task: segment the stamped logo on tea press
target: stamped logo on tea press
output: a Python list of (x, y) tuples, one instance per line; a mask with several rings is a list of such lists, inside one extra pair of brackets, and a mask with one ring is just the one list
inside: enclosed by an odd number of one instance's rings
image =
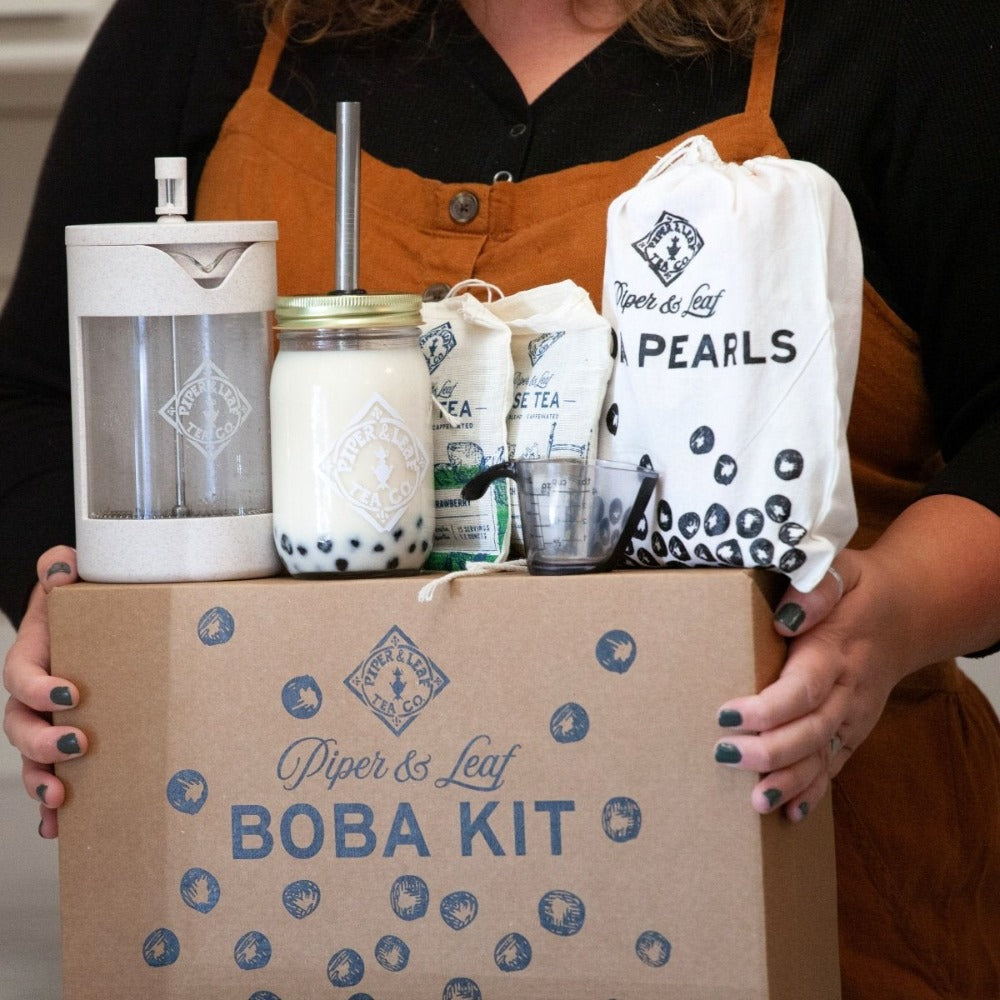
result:
[(664, 210), (652, 230), (639, 240), (632, 244), (664, 286), (668, 286), (678, 279), (705, 244), (696, 227), (683, 218)]
[(214, 458), (226, 447), (249, 417), (251, 410), (250, 404), (236, 385), (211, 361), (206, 359), (159, 411), (160, 415), (200, 452), (208, 458)]
[(420, 440), (409, 430), (400, 414), (379, 395), (375, 395), (355, 417), (319, 466), (319, 470), (357, 512), (381, 532), (390, 531), (402, 515), (421, 484), (429, 465), (428, 457)]
[(344, 681), (347, 687), (398, 737), (441, 691), (449, 683), (448, 679), (432, 660), (426, 656), (402, 630), (395, 626), (388, 631), (367, 656)]

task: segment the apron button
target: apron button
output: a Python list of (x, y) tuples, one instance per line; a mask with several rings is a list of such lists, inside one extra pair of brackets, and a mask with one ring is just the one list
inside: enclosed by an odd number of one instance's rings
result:
[(427, 302), (437, 302), (443, 300), (448, 294), (450, 290), (450, 286), (442, 282), (430, 284), (422, 294), (422, 301)]
[(449, 201), (449, 215), (454, 222), (460, 224), (466, 224), (475, 218), (479, 210), (479, 200), (473, 193), (466, 191), (460, 191)]

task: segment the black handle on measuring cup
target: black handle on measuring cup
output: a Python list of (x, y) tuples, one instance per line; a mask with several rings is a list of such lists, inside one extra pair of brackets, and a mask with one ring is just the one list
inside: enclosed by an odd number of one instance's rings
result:
[(503, 477), (516, 478), (515, 461), (508, 461), (491, 466), (474, 476), (462, 487), (461, 495), (464, 500), (476, 500), (481, 498), (496, 479)]
[(627, 547), (632, 538), (647, 507), (658, 479), (658, 474), (650, 470), (653, 474), (643, 476), (640, 482), (635, 501), (613, 552), (599, 568), (603, 570), (612, 569), (619, 565)]

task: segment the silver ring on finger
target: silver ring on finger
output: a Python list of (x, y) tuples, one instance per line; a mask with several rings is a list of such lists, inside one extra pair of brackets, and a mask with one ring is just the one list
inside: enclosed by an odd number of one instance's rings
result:
[(837, 756), (843, 747), (843, 741), (839, 734), (835, 734), (831, 739), (829, 745), (829, 755), (831, 760)]
[(845, 583), (843, 578), (839, 571), (832, 565), (827, 569), (827, 574), (833, 578), (838, 588), (838, 594), (837, 598), (838, 602), (843, 596), (845, 591)]

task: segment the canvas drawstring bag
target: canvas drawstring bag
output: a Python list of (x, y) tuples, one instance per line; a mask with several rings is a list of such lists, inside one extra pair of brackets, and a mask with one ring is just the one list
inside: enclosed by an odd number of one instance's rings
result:
[(786, 574), (800, 590), (812, 590), (858, 525), (845, 438), (859, 350), (863, 275), (860, 242), (848, 202), (834, 180), (815, 164), (765, 156), (739, 164), (722, 162), (710, 140), (697, 135), (657, 162), (635, 187), (616, 198), (609, 210), (602, 311), (615, 332), (615, 360), (601, 425), (600, 456), (652, 465), (661, 477), (630, 550), (628, 563), (642, 566), (685, 565), (761, 567)]
[[(598, 445), (598, 424), (612, 366), (610, 326), (598, 311), (586, 290), (569, 279), (564, 281), (528, 289), (491, 302), (488, 309), (510, 328), (514, 376), (513, 395), (507, 423), (509, 459), (551, 458), (595, 459)], [(512, 552), (523, 553), (515, 485), (511, 482), (513, 521)]]
[(511, 497), (507, 481), (496, 481), (481, 499), (469, 502), (461, 497), (462, 486), (487, 466), (504, 461), (507, 454), (507, 419), (513, 392), (513, 370), (509, 329), (474, 292), (492, 300), (501, 290), (482, 282), (470, 281), (455, 286), (444, 300), (423, 303), (420, 343), (430, 372), (432, 392), (438, 408), (433, 424), (435, 504), (435, 538), (425, 568), (446, 571), (462, 570), (468, 562), (491, 562), (507, 558), (511, 535)]

